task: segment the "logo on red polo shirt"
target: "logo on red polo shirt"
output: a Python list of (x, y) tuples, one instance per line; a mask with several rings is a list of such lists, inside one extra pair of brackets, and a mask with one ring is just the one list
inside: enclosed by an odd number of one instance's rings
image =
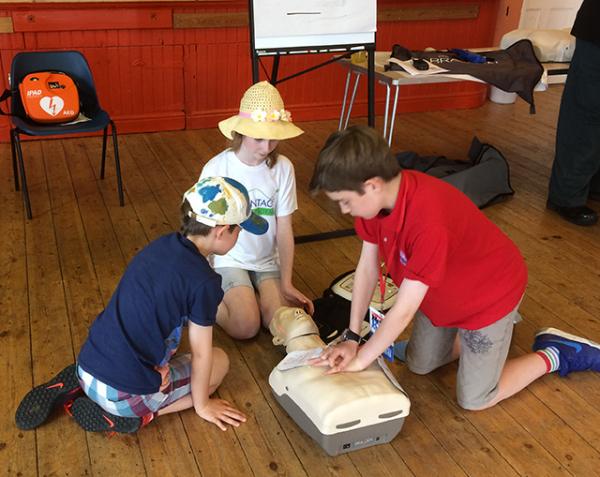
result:
[(401, 250), (400, 253), (400, 261), (403, 266), (406, 266), (407, 262), (407, 258), (405, 252)]

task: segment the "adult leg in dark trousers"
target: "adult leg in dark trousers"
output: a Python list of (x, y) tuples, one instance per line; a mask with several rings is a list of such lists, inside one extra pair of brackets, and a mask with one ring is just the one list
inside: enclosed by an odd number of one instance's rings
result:
[(577, 38), (575, 51), (571, 64), (561, 102), (556, 139), (556, 151), (550, 181), (547, 206), (558, 213), (567, 220), (578, 225), (594, 225), (598, 220), (597, 213), (585, 205), (591, 192), (592, 197), (600, 194), (600, 45)]

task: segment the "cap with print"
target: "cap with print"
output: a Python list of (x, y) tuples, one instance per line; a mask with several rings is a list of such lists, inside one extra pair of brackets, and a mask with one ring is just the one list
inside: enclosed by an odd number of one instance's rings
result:
[(198, 182), (185, 193), (183, 199), (188, 201), (191, 208), (190, 217), (201, 223), (213, 227), (217, 225), (240, 225), (244, 230), (257, 235), (265, 234), (269, 226), (265, 219), (252, 212), (247, 189), (239, 182), (228, 177), (205, 177)]

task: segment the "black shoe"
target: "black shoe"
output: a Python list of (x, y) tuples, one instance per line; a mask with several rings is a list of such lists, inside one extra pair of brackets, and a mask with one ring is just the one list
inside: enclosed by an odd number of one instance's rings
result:
[(595, 225), (598, 221), (598, 214), (593, 210), (586, 206), (570, 207), (563, 207), (554, 204), (548, 200), (546, 205), (548, 209), (555, 211), (566, 220), (577, 225), (586, 226)]
[(153, 415), (151, 414), (144, 418), (136, 417), (123, 417), (114, 415), (105, 411), (97, 404), (87, 397), (80, 397), (74, 401), (70, 409), (71, 414), (77, 423), (85, 430), (90, 432), (129, 433), (133, 433), (137, 431), (152, 420)]
[(72, 364), (64, 369), (48, 382), (32, 389), (24, 398), (19, 405), (16, 412), (15, 417), (16, 424), (19, 429), (26, 430), (34, 429), (45, 422), (55, 408), (69, 400), (74, 398), (82, 392), (76, 372), (76, 365)]

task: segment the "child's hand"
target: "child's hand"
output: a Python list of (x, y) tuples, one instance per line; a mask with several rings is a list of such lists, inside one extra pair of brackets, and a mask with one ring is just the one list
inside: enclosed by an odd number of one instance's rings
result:
[(305, 310), (311, 317), (314, 313), (314, 306), (311, 300), (308, 298), (301, 292), (292, 285), (286, 287), (282, 287), (282, 294), (286, 301), (290, 303), (298, 305)]
[(333, 368), (327, 371), (325, 374), (334, 374), (338, 372), (357, 372), (361, 371), (366, 368), (359, 362), (359, 361), (356, 356), (342, 369)]
[(324, 374), (334, 374), (343, 371), (357, 371), (361, 369), (347, 369), (356, 356), (358, 349), (358, 343), (351, 341), (345, 341), (334, 346), (326, 348), (321, 354), (320, 356), (311, 361), (311, 364), (318, 366), (328, 366), (330, 369)]
[(215, 398), (211, 398), (202, 409), (196, 411), (199, 416), (207, 421), (217, 425), (220, 429), (224, 431), (227, 429), (225, 424), (229, 424), (233, 426), (238, 427), (241, 423), (246, 421), (246, 416), (235, 408), (226, 400)]
[(161, 377), (161, 384), (159, 390), (161, 392), (167, 388), (170, 384), (170, 370), (168, 362), (167, 364), (161, 367), (162, 366), (155, 366), (155, 370), (160, 373)]

